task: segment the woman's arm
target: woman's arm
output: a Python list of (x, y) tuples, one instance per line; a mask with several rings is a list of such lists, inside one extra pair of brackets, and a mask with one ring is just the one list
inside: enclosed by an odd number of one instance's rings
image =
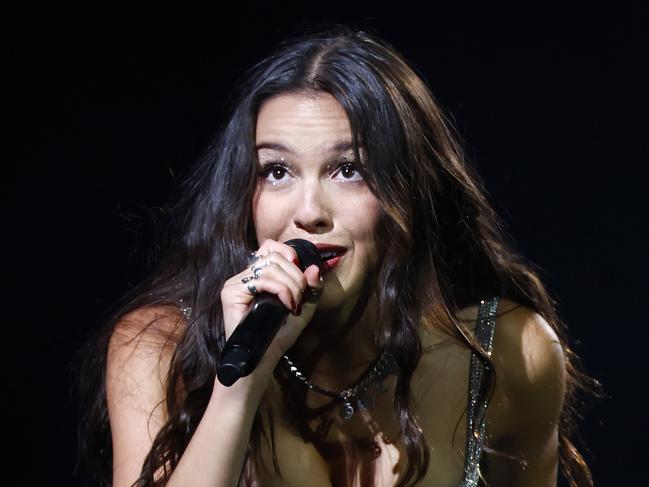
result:
[[(183, 319), (168, 309), (151, 308), (135, 311), (119, 322), (110, 342), (107, 369), (107, 397), (113, 448), (113, 487), (128, 487), (138, 478), (145, 458), (157, 433), (167, 420), (165, 401), (165, 382), (170, 360), (175, 344), (173, 335), (178, 333)], [(216, 381), (210, 402), (197, 429), (170, 480), (167, 485), (218, 486), (235, 486), (242, 468), (253, 418), (273, 369), (269, 361), (262, 361), (254, 374), (241, 379), (228, 389)]]
[[(558, 468), (558, 427), (564, 400), (566, 375), (564, 354), (555, 332), (540, 315), (522, 306), (498, 317), (492, 357), (495, 363), (497, 374), (496, 390), (487, 414), (487, 420), (492, 439), (487, 446), (522, 459), (524, 463), (488, 454), (486, 460), (486, 479), (492, 485), (503, 487), (556, 487)], [(500, 308), (511, 308), (504, 302)]]
[[(313, 315), (323, 286), (317, 266), (312, 265), (303, 272), (292, 262), (297, 261), (295, 250), (284, 244), (268, 240), (260, 247), (259, 253), (268, 261), (261, 277), (255, 281), (258, 291), (276, 294), (289, 310), (293, 308), (297, 314), (289, 314), (254, 371), (230, 387), (224, 387), (216, 380), (209, 403), (189, 443), (167, 483), (168, 486), (215, 487), (232, 487), (236, 485), (242, 469), (254, 416), (275, 367), (284, 353), (295, 341)], [(118, 323), (109, 346), (107, 369), (107, 400), (113, 445), (113, 487), (128, 487), (138, 478), (145, 458), (157, 433), (168, 419), (165, 404), (167, 374), (175, 345), (182, 334), (178, 314), (152, 309), (142, 309), (128, 315)], [(225, 333), (228, 338), (248, 309), (253, 297), (240, 280), (251, 272), (246, 270), (226, 281), (221, 292)], [(304, 303), (297, 311), (296, 303)], [(307, 285), (313, 292), (306, 292)]]
[(225, 387), (216, 381), (210, 401), (201, 421), (171, 478), (167, 485), (171, 487), (176, 486), (236, 486), (242, 470), (255, 412), (274, 369), (266, 361), (256, 369), (253, 375), (240, 379), (233, 386)]
[(113, 468), (113, 486), (118, 487), (130, 486), (138, 478), (145, 458), (157, 433), (167, 420), (165, 401), (165, 379), (174, 347), (173, 330), (179, 330), (184, 325), (178, 313), (167, 307), (138, 309), (123, 317), (117, 324), (111, 338), (108, 350), (106, 376), (106, 396), (112, 440)]

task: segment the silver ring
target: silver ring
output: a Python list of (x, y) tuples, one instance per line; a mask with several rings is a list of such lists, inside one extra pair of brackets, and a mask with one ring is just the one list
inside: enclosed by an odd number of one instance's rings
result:
[(253, 252), (250, 257), (248, 261), (248, 265), (253, 264), (261, 257), (255, 252)]
[(252, 270), (253, 274), (253, 278), (256, 279), (260, 277), (261, 277), (262, 273), (262, 267), (254, 267)]
[(252, 283), (248, 283), (247, 286), (248, 291), (253, 295), (259, 294), (254, 284)]
[(246, 276), (241, 279), (241, 282), (245, 284), (254, 279), (256, 279), (257, 278), (253, 275), (248, 275), (250, 276)]
[(255, 262), (251, 265), (250, 269), (253, 273), (255, 270), (255, 269), (265, 267), (270, 265), (272, 260), (268, 259), (263, 263), (259, 265), (258, 266)]

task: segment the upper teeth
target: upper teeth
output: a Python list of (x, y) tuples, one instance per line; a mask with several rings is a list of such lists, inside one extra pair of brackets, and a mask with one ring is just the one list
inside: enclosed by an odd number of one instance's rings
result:
[(326, 260), (337, 255), (337, 252), (335, 251), (324, 251), (321, 253), (321, 257)]

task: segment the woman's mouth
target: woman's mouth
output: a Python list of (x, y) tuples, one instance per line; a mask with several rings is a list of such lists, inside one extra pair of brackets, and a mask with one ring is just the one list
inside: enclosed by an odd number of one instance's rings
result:
[(321, 244), (316, 244), (316, 246), (320, 251), (321, 256), (323, 264), (322, 267), (323, 272), (327, 272), (331, 270), (337, 266), (342, 259), (347, 250), (345, 247)]
[(328, 272), (338, 265), (338, 263), (342, 260), (343, 256), (342, 255), (340, 256), (336, 256), (323, 261), (323, 272)]

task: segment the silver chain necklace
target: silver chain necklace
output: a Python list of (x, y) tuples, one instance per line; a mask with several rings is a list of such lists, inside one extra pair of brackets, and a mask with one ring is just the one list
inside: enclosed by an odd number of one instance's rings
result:
[(324, 389), (309, 381), (298, 369), (288, 356), (284, 354), (283, 359), (290, 374), (301, 382), (305, 387), (342, 403), (340, 410), (340, 415), (344, 420), (348, 420), (352, 418), (356, 410), (361, 409), (370, 409), (374, 407), (374, 399), (368, 392), (370, 388), (373, 384), (377, 392), (384, 393), (388, 389), (383, 383), (384, 379), (392, 372), (391, 362), (388, 357), (388, 354), (383, 350), (376, 361), (362, 374), (358, 382), (353, 386), (341, 392), (335, 392)]

